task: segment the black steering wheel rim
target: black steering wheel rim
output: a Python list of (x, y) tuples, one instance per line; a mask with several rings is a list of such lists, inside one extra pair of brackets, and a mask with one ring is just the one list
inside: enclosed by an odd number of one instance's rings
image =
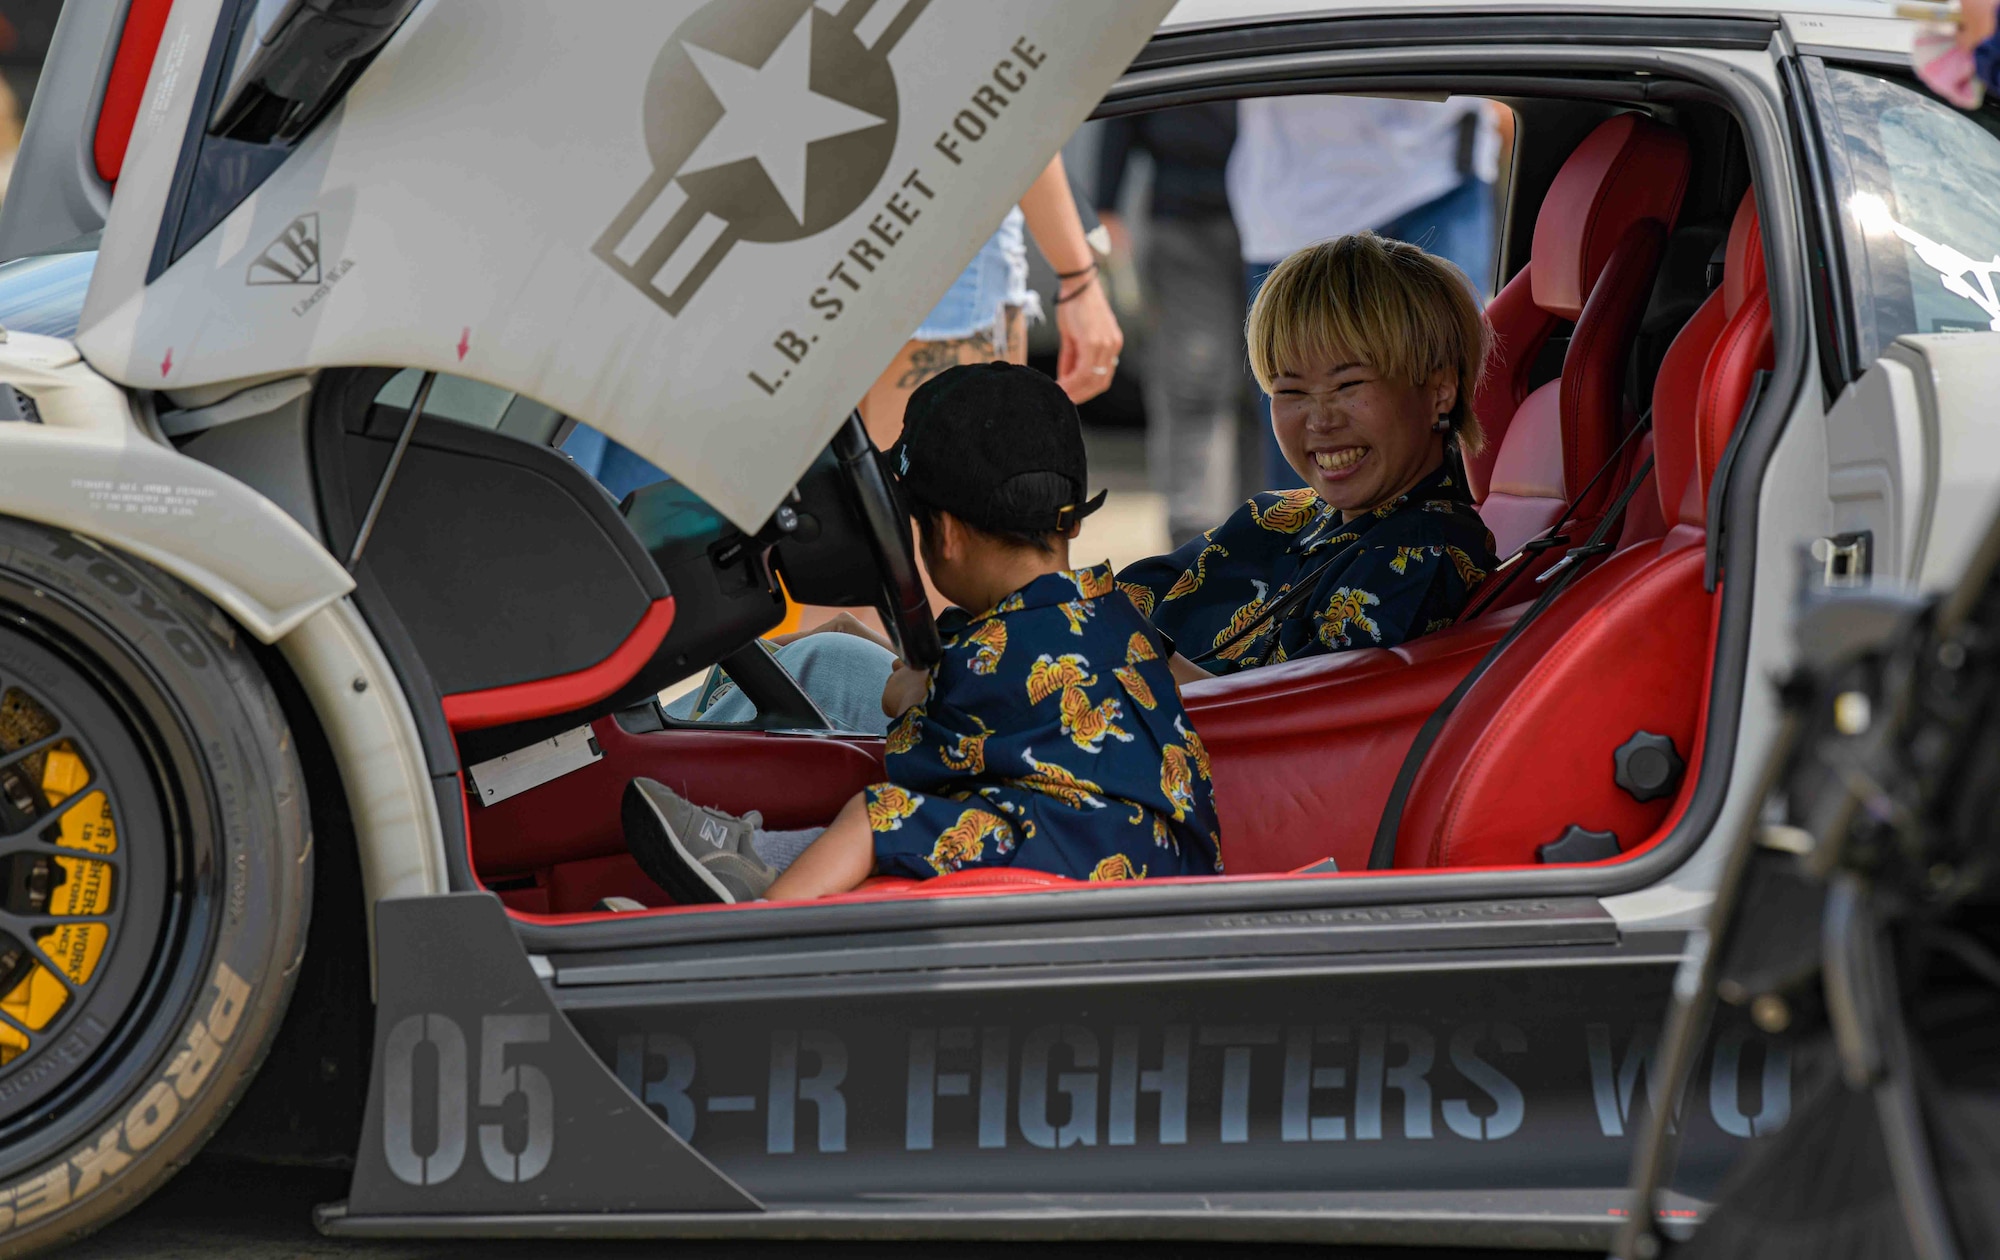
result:
[(941, 640), (918, 565), (908, 511), (857, 410), (851, 414), (831, 443), (865, 530), (882, 581), (878, 609), (906, 664), (927, 669), (941, 657)]

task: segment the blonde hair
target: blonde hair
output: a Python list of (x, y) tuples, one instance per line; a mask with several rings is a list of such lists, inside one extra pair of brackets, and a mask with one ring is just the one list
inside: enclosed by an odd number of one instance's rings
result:
[(1363, 361), (1388, 377), (1415, 387), (1442, 369), (1456, 373), (1457, 398), (1448, 416), (1461, 451), (1476, 455), (1484, 438), (1472, 405), (1491, 344), (1491, 331), (1468, 279), (1456, 266), (1413, 245), (1362, 232), (1318, 243), (1291, 254), (1268, 274), (1249, 312), (1246, 334), (1250, 364), (1258, 384), (1269, 394), (1274, 377), (1312, 363)]

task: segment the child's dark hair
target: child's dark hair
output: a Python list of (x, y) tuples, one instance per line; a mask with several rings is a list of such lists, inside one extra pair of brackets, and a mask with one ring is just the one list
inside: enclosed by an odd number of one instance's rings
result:
[[(995, 488), (987, 505), (996, 515), (1007, 516), (1044, 513), (1072, 500), (1075, 488), (1068, 477), (1056, 472), (1031, 472), (1012, 476)], [(1045, 554), (1055, 554), (1056, 540), (1064, 535), (1057, 531), (1034, 533), (981, 526), (954, 512), (967, 527), (980, 534), (1018, 548), (1032, 548)], [(923, 530), (934, 532), (939, 509), (919, 501), (911, 501), (911, 514)]]

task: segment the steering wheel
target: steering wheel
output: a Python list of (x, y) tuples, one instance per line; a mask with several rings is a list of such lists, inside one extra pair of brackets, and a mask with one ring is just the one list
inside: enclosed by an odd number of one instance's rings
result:
[(869, 437), (857, 409), (836, 434), (830, 446), (875, 561), (881, 587), (876, 606), (908, 665), (929, 669), (941, 656), (940, 636), (918, 566), (909, 515), (877, 449)]

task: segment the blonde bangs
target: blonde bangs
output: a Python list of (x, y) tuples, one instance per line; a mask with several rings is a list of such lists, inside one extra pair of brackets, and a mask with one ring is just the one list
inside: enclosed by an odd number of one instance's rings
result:
[(1454, 372), (1459, 383), (1458, 398), (1449, 416), (1462, 451), (1477, 454), (1484, 441), (1472, 407), (1492, 336), (1469, 283), (1454, 265), (1411, 245), (1364, 232), (1316, 244), (1288, 256), (1268, 274), (1251, 308), (1245, 329), (1251, 373), (1267, 394), (1276, 376), (1321, 365), (1364, 363), (1393, 380), (1415, 387), (1442, 369)]

